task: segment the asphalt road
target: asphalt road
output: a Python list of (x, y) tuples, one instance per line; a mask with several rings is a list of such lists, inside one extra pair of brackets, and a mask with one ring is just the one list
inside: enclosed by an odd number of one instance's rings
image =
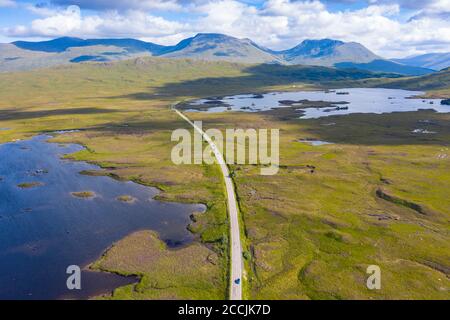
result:
[(229, 170), (225, 162), (222, 154), (208, 135), (200, 128), (195, 125), (191, 120), (178, 110), (173, 107), (173, 108), (178, 115), (189, 123), (196, 131), (202, 135), (204, 139), (210, 146), (220, 166), (224, 179), (226, 187), (228, 202), (228, 210), (230, 222), (231, 246), (230, 245), (231, 255), (230, 300), (242, 300), (242, 273), (243, 269), (242, 252), (240, 233), (239, 220), (235, 191), (232, 179), (230, 176)]

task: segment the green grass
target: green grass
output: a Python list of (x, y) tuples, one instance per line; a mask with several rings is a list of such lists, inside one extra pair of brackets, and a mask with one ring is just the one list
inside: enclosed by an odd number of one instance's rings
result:
[(38, 182), (28, 182), (24, 183), (21, 183), (17, 185), (19, 188), (24, 189), (28, 189), (38, 187), (43, 185), (42, 183)]
[(77, 198), (82, 198), (86, 199), (91, 198), (93, 198), (97, 195), (94, 192), (90, 191), (81, 191), (79, 192), (74, 192), (70, 193), (73, 194), (71, 195)]
[(397, 79), (376, 79), (357, 81), (356, 85), (360, 84), (365, 87), (374, 87), (393, 88), (411, 90), (422, 91), (426, 91), (425, 97), (434, 98), (450, 98), (450, 67), (439, 72), (419, 77), (413, 77)]
[(127, 195), (122, 195), (118, 197), (117, 196), (117, 200), (121, 202), (130, 203), (134, 203), (137, 199), (131, 196)]
[[(438, 114), (425, 111), (378, 115), (354, 115), (314, 120), (280, 119), (276, 113), (250, 114), (239, 114), (239, 119), (232, 114), (217, 116), (205, 114), (190, 114), (193, 119), (206, 119), (207, 127), (233, 127), (243, 123), (248, 127), (281, 127), (281, 169), (278, 175), (268, 177), (260, 176), (258, 166), (234, 166), (234, 171), (238, 195), (245, 222), (247, 237), (252, 254), (252, 265), (249, 269), (250, 298), (263, 299), (433, 299), (447, 299), (449, 283), (447, 275), (449, 257), (448, 227), (450, 202), (446, 194), (450, 187), (450, 162), (441, 156), (449, 154), (450, 129), (449, 114)], [(372, 292), (365, 287), (366, 268), (372, 264), (380, 265), (383, 276), (383, 290)], [(432, 119), (439, 130), (432, 138), (413, 135), (411, 131), (419, 120)], [(304, 136), (334, 142), (332, 146), (313, 147), (296, 141)], [(402, 201), (385, 201), (376, 195), (379, 188), (387, 191), (391, 197)], [(322, 126), (328, 122), (335, 122), (336, 126)], [(309, 169), (315, 167), (314, 173)]]
[(220, 259), (215, 252), (199, 244), (195, 244), (182, 249), (168, 250), (163, 243), (154, 232), (142, 231), (130, 235), (115, 245), (98, 261), (91, 265), (91, 269), (112, 272), (129, 276), (134, 275), (140, 277), (138, 285), (131, 285), (115, 290), (111, 299), (219, 299), (224, 297), (222, 275), (217, 265)]
[[(260, 176), (259, 166), (232, 166), (242, 218), (246, 266), (245, 297), (256, 299), (444, 299), (448, 298), (449, 236), (449, 196), (450, 183), (449, 144), (449, 114), (439, 114), (425, 111), (376, 115), (368, 114), (310, 120), (293, 119), (298, 115), (287, 109), (263, 113), (188, 114), (193, 120), (204, 120), (204, 127), (224, 129), (230, 127), (281, 128), (281, 170), (277, 176)], [(94, 265), (97, 269), (142, 277), (138, 284), (117, 289), (112, 297), (118, 299), (170, 298), (192, 298), (213, 299), (226, 297), (228, 281), (228, 223), (223, 183), (218, 166), (198, 165), (174, 166), (170, 159), (172, 130), (180, 128), (192, 129), (169, 108), (172, 103), (199, 97), (274, 90), (298, 90), (324, 87), (385, 86), (430, 90), (429, 95), (449, 97), (450, 85), (444, 73), (423, 78), (362, 80), (363, 74), (308, 67), (291, 68), (272, 66), (259, 67), (220, 62), (207, 62), (150, 58), (111, 63), (73, 65), (34, 72), (0, 74), (0, 128), (11, 128), (0, 132), (0, 143), (25, 138), (44, 132), (67, 129), (84, 129), (80, 131), (55, 136), (54, 142), (83, 144), (86, 149), (67, 157), (99, 164), (103, 170), (87, 173), (133, 181), (160, 189), (159, 200), (206, 204), (207, 212), (195, 214), (189, 229), (198, 235), (199, 241), (181, 250), (169, 250), (151, 233), (134, 234), (119, 242)], [(376, 264), (382, 268), (382, 291), (370, 291), (365, 288), (366, 266)], [(432, 120), (438, 135), (412, 135), (420, 120)], [(315, 138), (336, 143), (331, 145), (315, 147), (296, 141), (303, 138)], [(401, 203), (416, 203), (429, 214), (419, 214)], [(388, 201), (377, 196), (376, 191), (380, 188), (390, 196), (404, 202)], [(148, 263), (142, 264), (138, 258), (143, 255)], [(214, 264), (206, 259), (211, 253)], [(322, 126), (335, 121), (335, 126)]]

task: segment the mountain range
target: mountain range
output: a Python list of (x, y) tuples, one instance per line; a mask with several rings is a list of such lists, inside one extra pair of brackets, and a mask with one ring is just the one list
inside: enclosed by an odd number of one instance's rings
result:
[(241, 39), (221, 34), (212, 34), (202, 33), (184, 40), (173, 46), (165, 46), (134, 39), (84, 39), (68, 37), (59, 38), (48, 41), (35, 42), (19, 41), (7, 44), (0, 44), (0, 72), (20, 71), (71, 63), (78, 63), (92, 61), (106, 61), (123, 60), (143, 56), (155, 56), (169, 58), (182, 58), (212, 60), (222, 60), (240, 63), (257, 63), (291, 65), (310, 65), (363, 70), (375, 72), (392, 73), (404, 75), (422, 75), (434, 72), (438, 66), (434, 64), (429, 65), (417, 63), (411, 60), (389, 60), (378, 56), (362, 45), (355, 42), (345, 42), (330, 39), (314, 40), (306, 40), (289, 50), (277, 51), (262, 47), (248, 39)]
[(450, 52), (448, 53), (432, 53), (421, 55), (414, 56), (402, 59), (393, 59), (393, 61), (403, 64), (419, 67), (426, 68), (438, 71), (442, 70), (446, 68), (450, 67)]

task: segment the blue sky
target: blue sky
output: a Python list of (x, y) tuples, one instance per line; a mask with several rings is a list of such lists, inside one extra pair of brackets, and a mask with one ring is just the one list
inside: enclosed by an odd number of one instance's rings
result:
[(347, 41), (360, 42), (376, 53), (386, 57), (399, 57), (428, 52), (450, 52), (450, 0), (423, 0), (419, 1), (403, 0), (212, 0), (129, 0), (123, 1), (109, 0), (0, 0), (0, 42), (11, 42), (19, 39), (33, 41), (65, 36), (72, 36), (84, 38), (131, 37), (163, 44), (172, 44), (200, 32), (215, 32), (224, 33), (241, 38), (250, 38), (259, 44), (274, 49), (283, 49), (291, 47), (306, 39), (332, 38)]

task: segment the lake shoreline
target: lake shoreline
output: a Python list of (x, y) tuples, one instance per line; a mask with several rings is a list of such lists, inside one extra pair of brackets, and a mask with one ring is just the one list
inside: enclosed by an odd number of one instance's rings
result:
[(295, 108), (300, 113), (299, 118), (304, 119), (319, 118), (334, 115), (346, 115), (356, 113), (379, 114), (397, 112), (418, 111), (422, 109), (432, 109), (438, 112), (450, 112), (450, 108), (446, 108), (439, 99), (430, 99), (418, 98), (425, 92), (396, 89), (371, 88), (347, 88), (315, 90), (300, 90), (284, 91), (276, 90), (271, 92), (233, 95), (229, 96), (213, 96), (201, 99), (195, 99), (179, 103), (177, 107), (188, 112), (206, 112), (210, 113), (231, 112), (265, 112), (277, 109), (289, 107)]
[[(173, 246), (177, 248), (185, 246), (198, 241), (198, 237), (192, 231), (188, 226), (193, 222), (192, 217), (192, 212), (200, 212), (204, 213), (206, 209), (206, 206), (202, 204), (184, 204), (175, 201), (169, 202), (158, 200), (156, 198), (160, 193), (161, 191), (155, 187), (142, 185), (135, 182), (122, 179), (119, 181), (108, 176), (95, 175), (100, 179), (110, 179), (109, 185), (113, 185), (116, 180), (120, 185), (127, 186), (136, 185), (136, 188), (148, 191), (152, 195), (147, 205), (140, 196), (135, 198), (133, 192), (121, 192), (117, 191), (118, 193), (116, 197), (106, 197), (100, 193), (98, 197), (96, 191), (96, 197), (91, 197), (87, 199), (82, 198), (74, 199), (80, 206), (85, 207), (86, 205), (93, 206), (99, 201), (108, 201), (110, 205), (124, 207), (120, 210), (133, 210), (129, 213), (135, 214), (137, 209), (135, 209), (135, 202), (131, 208), (130, 204), (117, 199), (125, 194), (131, 194), (137, 203), (139, 200), (139, 206), (142, 208), (150, 208), (156, 205), (169, 208), (175, 206), (177, 211), (182, 212), (184, 206), (191, 206), (191, 211), (186, 212), (185, 218), (187, 222), (182, 229), (184, 234), (189, 234), (189, 243), (184, 241), (179, 243), (177, 239), (171, 240), (167, 236), (161, 235), (158, 228), (156, 229), (145, 227), (145, 223), (139, 228), (124, 233), (118, 238), (102, 248), (100, 247), (96, 257), (89, 259), (90, 261), (84, 267), (84, 272), (91, 271), (85, 268), (93, 263), (101, 256), (107, 252), (110, 247), (117, 242), (129, 236), (139, 230), (152, 230), (157, 233), (161, 240), (165, 242), (170, 249)], [(70, 155), (74, 152), (78, 152), (85, 149), (83, 145), (71, 143), (69, 144), (62, 144), (54, 139), (56, 139), (55, 135), (44, 134), (34, 136), (29, 139), (5, 143), (0, 146), (2, 149), (7, 148), (15, 150), (16, 153), (28, 152), (28, 157), (31, 156), (30, 153), (35, 154), (40, 154), (40, 152), (47, 152), (45, 148), (35, 146), (35, 144), (43, 144), (49, 148), (48, 150), (68, 150), (68, 152), (63, 152), (62, 155), (56, 157), (53, 165), (47, 165), (50, 170), (35, 170), (35, 171), (43, 174), (37, 174), (34, 180), (38, 179), (39, 180), (46, 181), (46, 183), (36, 182), (27, 182), (27, 185), (33, 183), (33, 185), (39, 183), (39, 187), (22, 189), (22, 192), (33, 192), (33, 190), (43, 188), (53, 188), (60, 182), (65, 180), (58, 180), (54, 181), (52, 180), (47, 183), (46, 179), (55, 174), (55, 169), (59, 166), (65, 166), (77, 168), (79, 167), (90, 168), (91, 171), (94, 167), (97, 171), (100, 167), (85, 161), (79, 161), (75, 159), (70, 159)], [(4, 167), (5, 172), (1, 174), (2, 180), (3, 188), (7, 187), (12, 188), (10, 184), (11, 177), (9, 177), (8, 172), (11, 173), (22, 172), (14, 168), (12, 172), (8, 167)], [(76, 170), (72, 173), (79, 179), (87, 179), (90, 181), (94, 181), (92, 176), (87, 176), (79, 173), (83, 170)], [(40, 208), (35, 205), (27, 205), (30, 209), (32, 216), (36, 216), (40, 215), (39, 211), (35, 211)], [(109, 288), (104, 290), (100, 289), (95, 289), (96, 293), (89, 295), (89, 298), (97, 296), (100, 291), (107, 294), (112, 292)], [(65, 238), (69, 239), (73, 237), (72, 232), (67, 229)], [(43, 189), (37, 192), (45, 195), (45, 194), (50, 192)], [(46, 254), (57, 254), (56, 251), (48, 251), (47, 249)], [(37, 203), (45, 203), (45, 196), (41, 202), (38, 198)], [(6, 199), (2, 204), (3, 206), (7, 205), (9, 200)], [(92, 279), (95, 275), (89, 273), (88, 278)], [(5, 219), (0, 219), (0, 221), (6, 221), (6, 224), (3, 228), (9, 225)], [(66, 185), (70, 180), (78, 180), (73, 178), (65, 181)], [(49, 212), (46, 208), (44, 214), (48, 216)], [(105, 282), (107, 277), (101, 277), (103, 282)], [(70, 192), (66, 192), (67, 196), (71, 197)], [(73, 298), (73, 296), (69, 294), (69, 299)], [(52, 193), (46, 195), (47, 197), (54, 194)], [(72, 193), (77, 191), (74, 187)], [(127, 280), (124, 284), (130, 283)], [(26, 148), (20, 146), (22, 145), (26, 146)], [(104, 226), (105, 230), (109, 229)], [(46, 154), (47, 157), (51, 155)], [(132, 280), (134, 284), (136, 281)], [(33, 166), (39, 165), (38, 163)], [(121, 282), (116, 280), (112, 281)], [(95, 176), (94, 179), (98, 179)], [(98, 180), (97, 183), (101, 183)], [(22, 193), (18, 193), (19, 196)], [(92, 251), (92, 248), (88, 249)], [(7, 275), (9, 273), (5, 271)], [(114, 290), (118, 287), (114, 287)], [(25, 172), (24, 174), (29, 174)], [(20, 279), (20, 274), (18, 276)]]

